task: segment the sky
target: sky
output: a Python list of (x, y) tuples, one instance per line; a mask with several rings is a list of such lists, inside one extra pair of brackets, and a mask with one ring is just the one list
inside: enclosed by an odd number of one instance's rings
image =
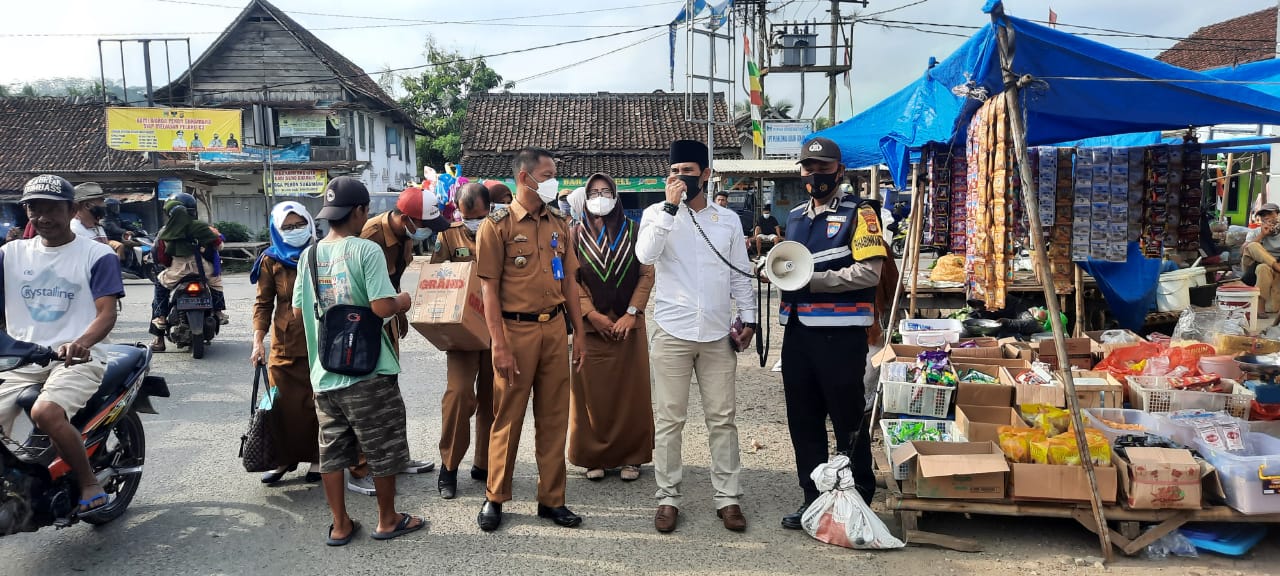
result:
[[(422, 44), (429, 33), (443, 46), (470, 56), (516, 52), (487, 59), (487, 63), (521, 92), (647, 92), (670, 89), (665, 27), (627, 33), (638, 28), (669, 23), (683, 5), (682, 0), (567, 0), (547, 1), (479, 0), (461, 3), (454, 0), (276, 0), (274, 4), (374, 76), (381, 70), (411, 67), (424, 63)], [(5, 28), (0, 34), (0, 84), (18, 84), (48, 77), (99, 77), (98, 39), (127, 35), (190, 39), (193, 60), (209, 46), (246, 4), (241, 0), (44, 0), (40, 2), (5, 2)], [(1191, 0), (1006, 0), (1008, 14), (1044, 21), (1052, 4), (1060, 23), (1112, 28), (1158, 36), (1185, 37), (1201, 26), (1276, 5), (1274, 0), (1232, 0), (1226, 3)], [(837, 116), (842, 119), (864, 109), (920, 76), (930, 56), (943, 58), (963, 42), (964, 38), (874, 26), (865, 22), (854, 26), (852, 94), (840, 84)], [(867, 7), (844, 3), (844, 14), (878, 12), (908, 5), (881, 17), (895, 20), (980, 26), (990, 20), (980, 10), (983, 0), (871, 0)], [(826, 78), (809, 73), (802, 88), (799, 75), (773, 75), (766, 77), (766, 94), (774, 101), (785, 100), (799, 106), (805, 118), (815, 115), (827, 94)], [(829, 19), (829, 2), (816, 0), (771, 0), (770, 6), (788, 5), (770, 17), (774, 23)], [(1093, 38), (1152, 57), (1175, 42), (1167, 39)], [(123, 70), (130, 85), (141, 84), (143, 65), (137, 43), (125, 45)], [(109, 43), (103, 45), (106, 77), (120, 79), (122, 70), (120, 49)], [(677, 38), (675, 90), (684, 91), (685, 36)], [(157, 46), (152, 53), (155, 84), (164, 85), (167, 75), (163, 50)], [(185, 46), (172, 43), (171, 68), (175, 79), (187, 65)], [(554, 48), (528, 50), (558, 42), (616, 33), (626, 34)], [(745, 86), (739, 81), (735, 101), (745, 100)], [(594, 60), (548, 74), (542, 74), (596, 56)]]

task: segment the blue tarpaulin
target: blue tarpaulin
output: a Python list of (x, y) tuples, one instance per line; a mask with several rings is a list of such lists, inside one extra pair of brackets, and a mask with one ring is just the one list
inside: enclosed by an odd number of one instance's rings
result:
[(1145, 258), (1138, 242), (1129, 242), (1127, 262), (1110, 262), (1092, 259), (1080, 263), (1081, 268), (1094, 278), (1119, 326), (1136, 332), (1142, 329), (1148, 311), (1155, 307), (1156, 291), (1162, 264), (1161, 260)]
[(1251, 82), (1241, 85), (1273, 96), (1280, 97), (1280, 59), (1270, 59), (1237, 66), (1218, 68), (1205, 71), (1204, 74), (1218, 79), (1236, 82)]
[[(1023, 92), (1028, 145), (1034, 146), (1077, 141), (1088, 138), (1228, 123), (1280, 124), (1280, 99), (1242, 85), (1213, 83), (1214, 78), (1014, 17), (1005, 17), (1000, 24), (1011, 28), (1014, 53), (1012, 69), (1017, 76), (1029, 75), (1036, 79)], [(880, 151), (898, 186), (905, 187), (909, 169), (909, 152), (929, 143), (951, 143), (980, 103), (967, 95), (994, 94), (1004, 90), (993, 24), (988, 24), (921, 78), (870, 109), (838, 125), (811, 135), (830, 138), (840, 145), (847, 167), (874, 164), (875, 152)]]

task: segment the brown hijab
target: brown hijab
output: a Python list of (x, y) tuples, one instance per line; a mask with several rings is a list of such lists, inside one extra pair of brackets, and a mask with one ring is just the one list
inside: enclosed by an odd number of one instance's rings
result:
[(598, 216), (585, 209), (581, 223), (577, 228), (576, 244), (580, 262), (579, 279), (586, 285), (595, 308), (603, 313), (612, 312), (616, 315), (624, 315), (640, 279), (640, 265), (635, 254), (635, 238), (638, 231), (635, 222), (626, 217), (613, 179), (608, 174), (596, 173), (587, 179), (586, 188), (590, 189), (594, 181), (603, 180), (612, 191), (617, 201), (612, 210), (604, 216)]

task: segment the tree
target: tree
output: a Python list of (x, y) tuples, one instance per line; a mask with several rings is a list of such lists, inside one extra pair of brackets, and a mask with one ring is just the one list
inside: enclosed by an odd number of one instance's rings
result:
[(487, 92), (496, 88), (506, 91), (514, 87), (514, 82), (504, 82), (501, 76), (487, 65), (484, 59), (467, 59), (459, 53), (441, 47), (429, 35), (425, 44), (425, 56), (429, 67), (418, 75), (405, 77), (401, 84), (406, 95), (400, 100), (402, 105), (425, 129), (426, 135), (418, 138), (416, 146), (420, 165), (441, 168), (445, 162), (459, 162), (462, 152), (460, 137), (470, 95)]
[(828, 117), (824, 116), (821, 116), (814, 118), (814, 130), (816, 131), (823, 130), (829, 128), (833, 125), (832, 121)]
[[(763, 105), (761, 108), (761, 117), (764, 119), (789, 119), (794, 107), (789, 101), (781, 100), (775, 103), (771, 101), (768, 95), (762, 95)], [(750, 101), (743, 101), (736, 104), (734, 112), (736, 117), (750, 117)]]

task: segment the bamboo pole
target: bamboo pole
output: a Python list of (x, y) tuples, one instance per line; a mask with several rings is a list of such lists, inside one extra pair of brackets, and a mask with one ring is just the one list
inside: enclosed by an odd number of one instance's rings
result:
[(909, 243), (915, 247), (907, 253), (911, 256), (910, 291), (909, 307), (907, 313), (908, 318), (915, 316), (917, 309), (918, 273), (923, 231), (923, 192), (918, 184), (919, 174), (919, 164), (913, 164), (911, 175), (912, 200), (909, 236)]
[[(1021, 179), (1024, 204), (1029, 207), (1037, 206), (1035, 179), (1028, 156), (1025, 120), (1020, 99), (1020, 83), (1026, 79), (1017, 77), (1013, 70), (1014, 49), (1011, 24), (1005, 19), (1002, 5), (997, 4), (991, 15), (997, 34), (1000, 60), (1005, 88), (1005, 97)], [(1068, 362), (1062, 321), (1055, 289), (1052, 281), (1042, 282), (1047, 307), (1054, 334), (1054, 343), (1059, 365), (1059, 372), (1064, 384), (1078, 448), (1082, 457), (1089, 453), (1074, 382)], [(1112, 546), (1092, 460), (1086, 456), (1081, 461), (1091, 487), (1091, 507), (1104, 558), (1108, 563), (1112, 558)], [(1038, 210), (1027, 209), (1035, 264), (1042, 278), (1051, 279), (1051, 270)]]
[[(903, 284), (900, 277), (894, 288), (894, 295), (887, 325), (883, 331), (883, 346), (882, 353), (892, 345), (892, 336), (898, 317), (899, 309), (904, 290)], [(866, 429), (873, 436), (882, 413), (880, 408), (883, 391), (882, 381), (878, 379), (871, 409), (871, 420)], [(914, 234), (910, 229), (903, 256), (903, 264), (899, 270), (906, 270), (908, 261), (913, 251), (918, 255), (919, 247), (913, 243)], [(914, 216), (916, 196), (915, 175), (917, 167), (913, 165), (912, 193), (912, 214), (908, 219), (909, 224)], [(889, 357), (883, 356), (881, 361), (887, 361)], [(888, 257), (894, 258), (891, 252)]]
[(1073, 287), (1074, 293), (1075, 315), (1076, 322), (1073, 332), (1074, 337), (1079, 338), (1084, 337), (1085, 327), (1085, 315), (1083, 283), (1083, 269), (1077, 264), (1073, 264), (1074, 274)]

